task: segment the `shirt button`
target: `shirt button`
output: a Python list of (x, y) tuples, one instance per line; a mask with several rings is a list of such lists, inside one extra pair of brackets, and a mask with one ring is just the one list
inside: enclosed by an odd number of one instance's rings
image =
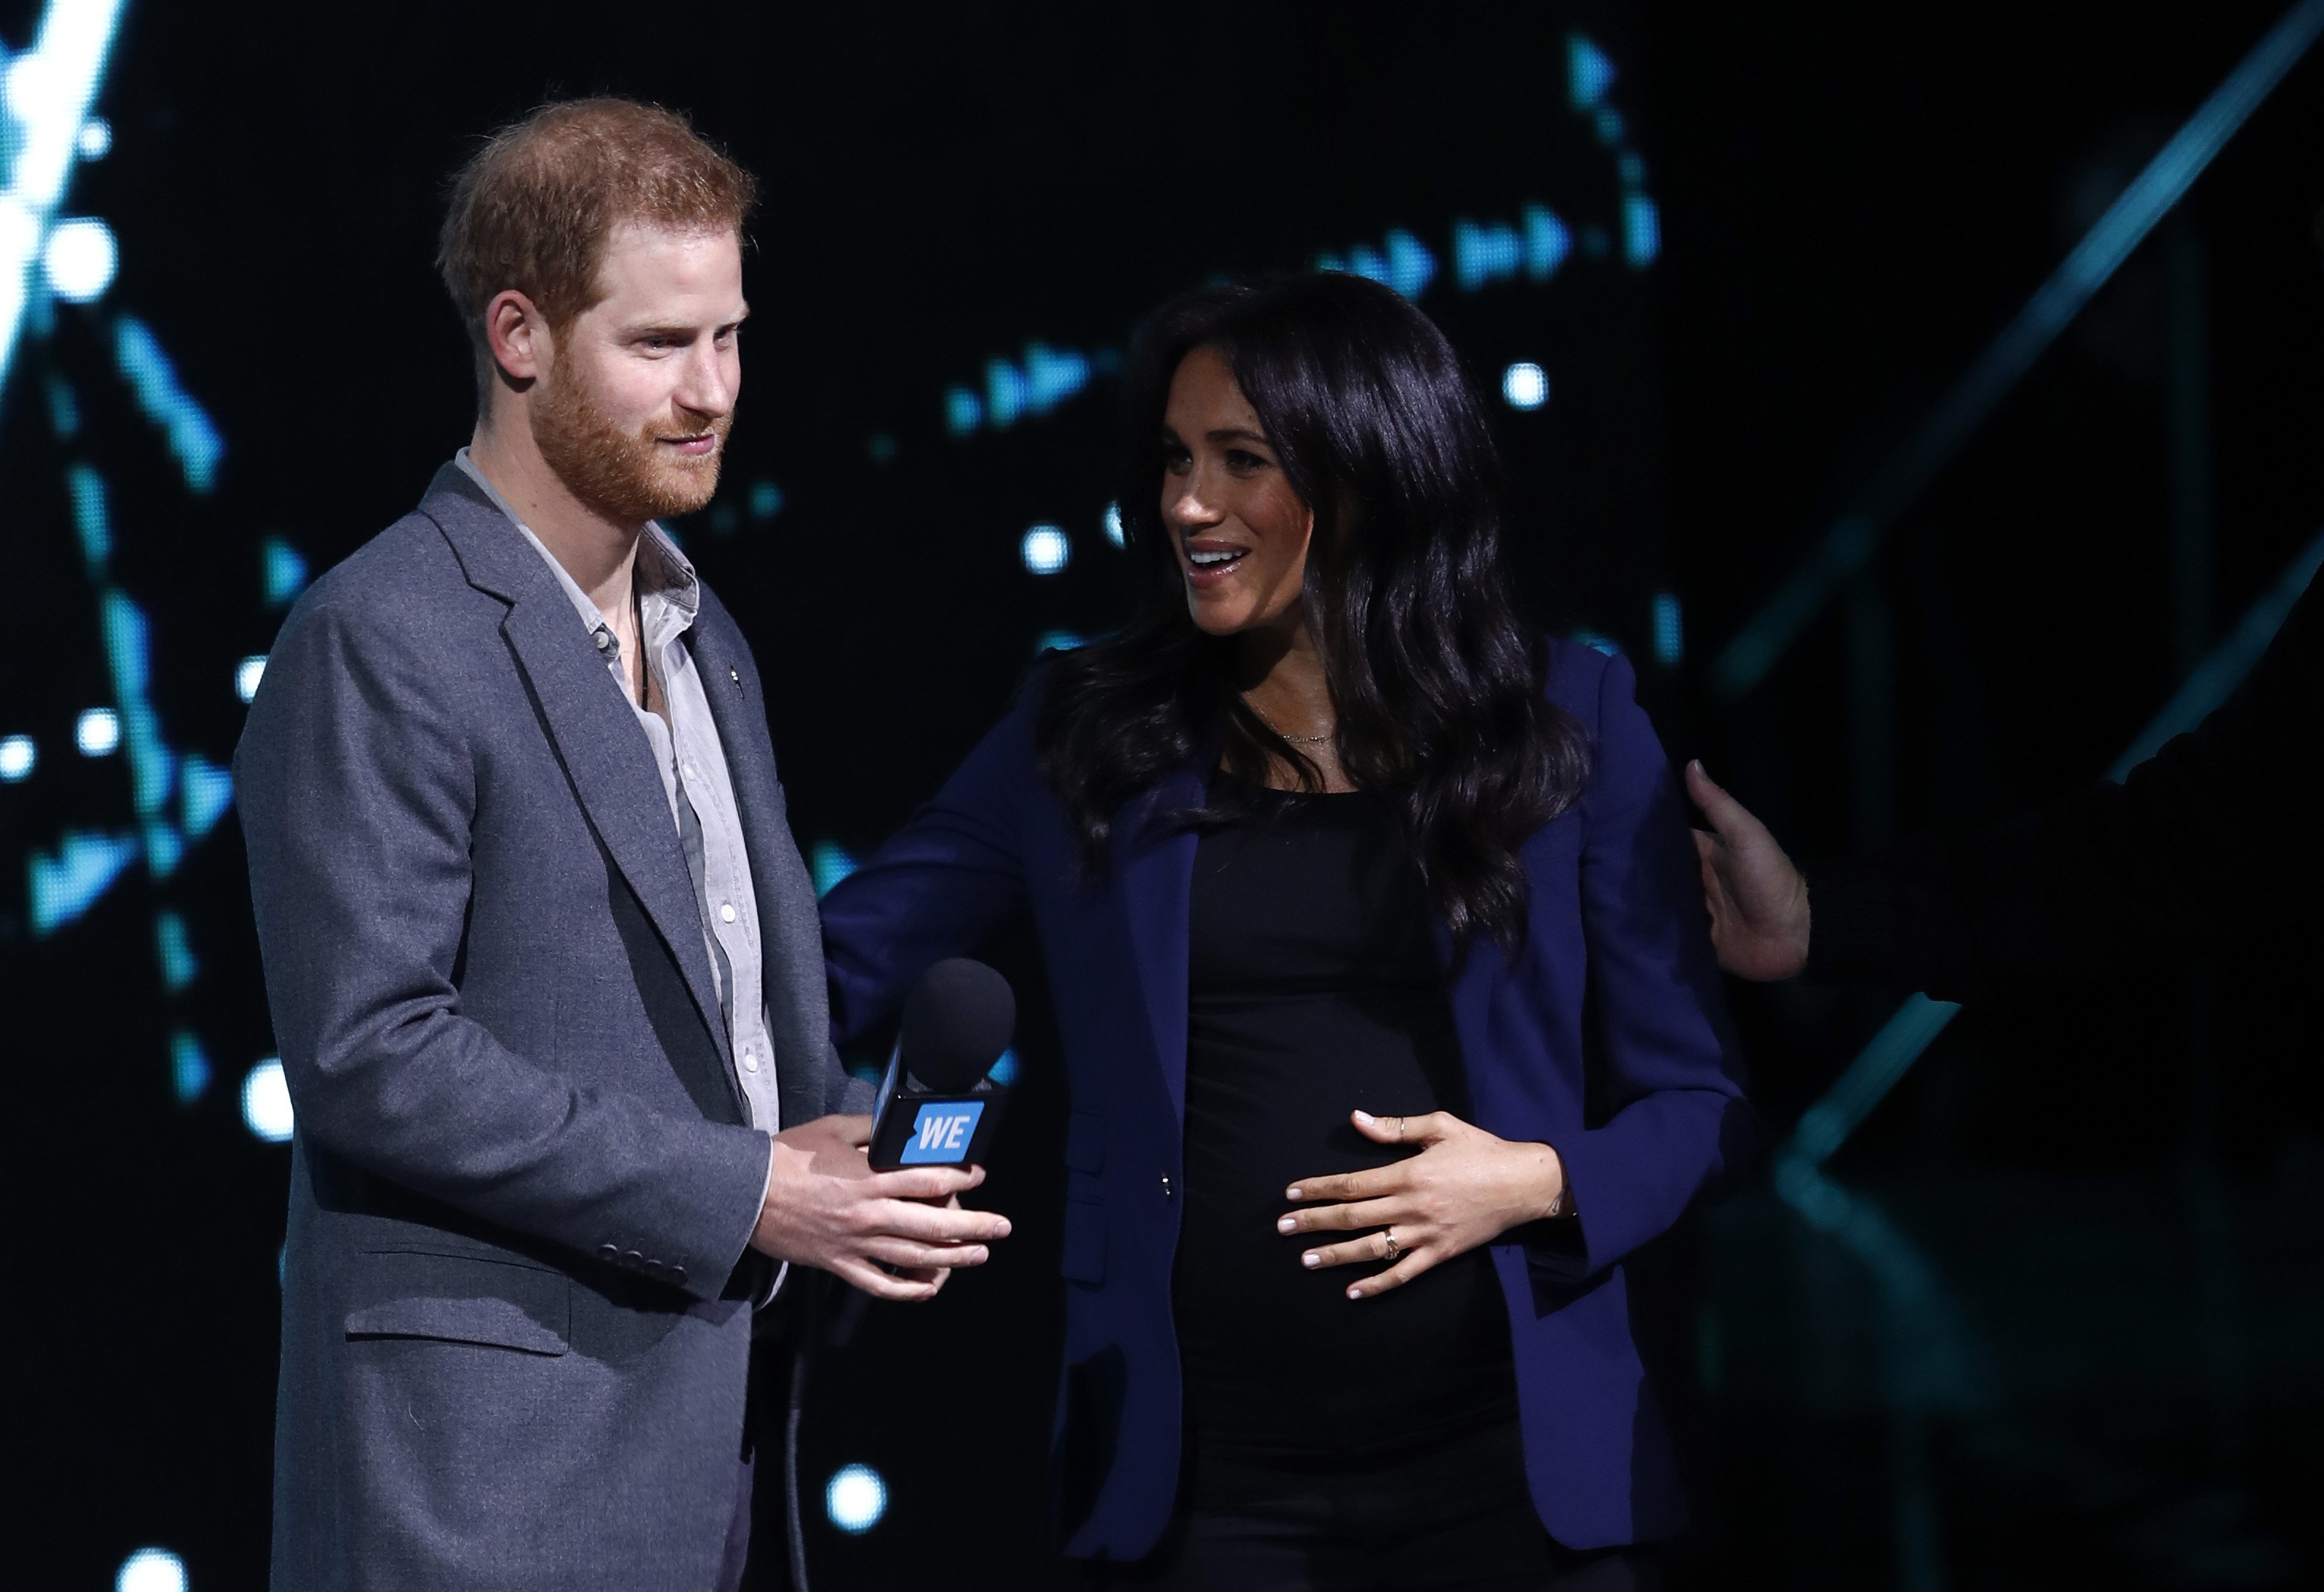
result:
[(745, 1070), (754, 1073), (758, 1071), (759, 1062), (754, 1051), (748, 1046), (742, 1051), (741, 1060)]
[(682, 764), (682, 770), (687, 778), (695, 778), (696, 773), (695, 766), (690, 761)]
[(718, 912), (722, 921), (728, 924), (733, 924), (737, 918), (736, 908), (730, 903), (721, 905)]
[(613, 643), (613, 638), (608, 630), (601, 629), (595, 634), (595, 643), (597, 649), (602, 651), (608, 649)]

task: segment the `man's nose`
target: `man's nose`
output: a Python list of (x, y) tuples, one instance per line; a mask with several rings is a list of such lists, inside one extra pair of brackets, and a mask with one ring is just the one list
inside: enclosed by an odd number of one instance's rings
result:
[(678, 404), (687, 410), (714, 419), (724, 417), (733, 409), (740, 372), (728, 369), (729, 363), (714, 345), (705, 344), (688, 352), (678, 388), (673, 396)]

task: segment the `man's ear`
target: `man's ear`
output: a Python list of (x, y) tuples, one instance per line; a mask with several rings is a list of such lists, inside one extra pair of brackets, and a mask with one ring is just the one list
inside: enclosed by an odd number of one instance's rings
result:
[(485, 308), (484, 324), (487, 345), (503, 378), (512, 386), (522, 391), (548, 369), (553, 355), (553, 338), (543, 315), (527, 295), (512, 288), (496, 294)]

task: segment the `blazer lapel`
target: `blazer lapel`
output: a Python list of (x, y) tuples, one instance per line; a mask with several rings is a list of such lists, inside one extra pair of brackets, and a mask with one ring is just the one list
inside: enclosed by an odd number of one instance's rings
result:
[(676, 960), (730, 1075), (732, 1057), (690, 878), (648, 739), (567, 597), (539, 555), (454, 465), (440, 471), (421, 507), (450, 539), (471, 584), (512, 603), (502, 628), (524, 673), (586, 816)]
[(1191, 764), (1125, 807), (1114, 859), (1120, 881), (1119, 892), (1163, 1082), (1173, 1109), (1183, 1125), (1187, 1038), (1191, 883), (1199, 836), (1191, 831), (1166, 829), (1159, 822), (1166, 815), (1201, 805), (1204, 787), (1199, 767)]

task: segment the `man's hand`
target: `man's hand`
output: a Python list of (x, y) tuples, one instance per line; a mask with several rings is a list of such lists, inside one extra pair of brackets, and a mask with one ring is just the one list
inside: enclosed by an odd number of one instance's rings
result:
[(1805, 880), (1765, 826), (1708, 776), (1699, 760), (1689, 763), (1685, 778), (1691, 797), (1710, 821), (1714, 833), (1694, 832), (1715, 950), (1721, 969), (1742, 978), (1766, 982), (1797, 976), (1806, 965), (1812, 916)]
[(987, 1243), (1009, 1236), (1010, 1223), (1000, 1215), (958, 1209), (955, 1197), (982, 1182), (983, 1169), (930, 1166), (874, 1173), (865, 1156), (872, 1124), (869, 1116), (834, 1116), (816, 1119), (772, 1136), (770, 1182), (750, 1245), (770, 1257), (825, 1268), (874, 1297), (917, 1302), (933, 1297), (952, 1268), (981, 1265), (988, 1258)]

